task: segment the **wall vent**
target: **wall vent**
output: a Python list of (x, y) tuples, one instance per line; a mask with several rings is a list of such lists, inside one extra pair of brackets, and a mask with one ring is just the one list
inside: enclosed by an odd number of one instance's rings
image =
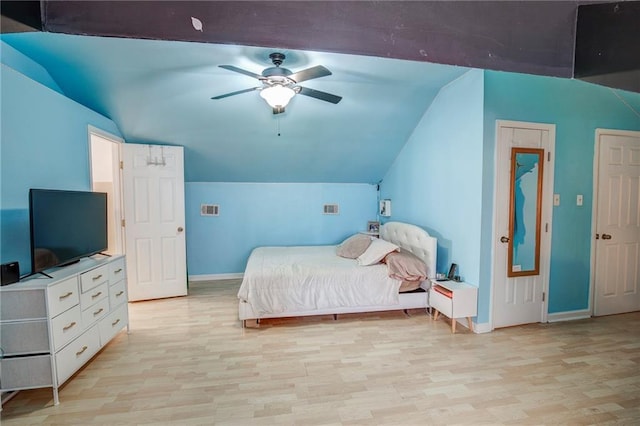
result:
[(202, 204), (201, 207), (201, 216), (219, 216), (219, 205), (209, 204)]
[(323, 213), (326, 214), (330, 214), (335, 215), (339, 214), (339, 208), (338, 204), (325, 204), (323, 209)]

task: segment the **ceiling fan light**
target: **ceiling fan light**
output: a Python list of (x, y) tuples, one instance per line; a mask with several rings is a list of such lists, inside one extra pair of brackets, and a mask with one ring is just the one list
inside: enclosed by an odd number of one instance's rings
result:
[(260, 91), (260, 96), (273, 108), (282, 108), (286, 107), (289, 102), (296, 92), (291, 88), (277, 84), (265, 88)]

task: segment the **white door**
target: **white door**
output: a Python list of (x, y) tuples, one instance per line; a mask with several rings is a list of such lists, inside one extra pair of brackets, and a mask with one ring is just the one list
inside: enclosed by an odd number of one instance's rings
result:
[(620, 132), (599, 130), (597, 134), (597, 185), (595, 201), (596, 205), (595, 278), (594, 315), (606, 315), (640, 310), (639, 266), (640, 246), (640, 132)]
[[(546, 321), (546, 296), (549, 272), (553, 187), (553, 160), (555, 136), (555, 125), (506, 121), (498, 120), (496, 131), (496, 190), (494, 250), (492, 322), (494, 328)], [(514, 277), (507, 277), (508, 260), (509, 214), (511, 167), (511, 151), (512, 147), (533, 148), (544, 148), (544, 159), (542, 193), (540, 245), (540, 262), (539, 275)]]
[(129, 300), (134, 301), (187, 295), (184, 196), (183, 147), (157, 146), (130, 144), (122, 144), (126, 259), (128, 279)]

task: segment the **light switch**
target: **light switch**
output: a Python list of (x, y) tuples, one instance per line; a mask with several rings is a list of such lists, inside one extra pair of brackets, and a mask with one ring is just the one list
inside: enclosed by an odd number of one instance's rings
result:
[(553, 205), (555, 206), (559, 206), (560, 204), (560, 194), (554, 194), (553, 199)]
[(583, 195), (579, 194), (578, 193), (576, 200), (576, 205), (578, 206), (582, 206), (583, 204)]

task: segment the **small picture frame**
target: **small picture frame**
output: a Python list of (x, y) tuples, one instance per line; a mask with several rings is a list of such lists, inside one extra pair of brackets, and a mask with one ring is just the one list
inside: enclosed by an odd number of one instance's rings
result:
[(380, 225), (381, 224), (377, 221), (368, 221), (367, 228), (367, 232), (372, 233), (379, 233)]

